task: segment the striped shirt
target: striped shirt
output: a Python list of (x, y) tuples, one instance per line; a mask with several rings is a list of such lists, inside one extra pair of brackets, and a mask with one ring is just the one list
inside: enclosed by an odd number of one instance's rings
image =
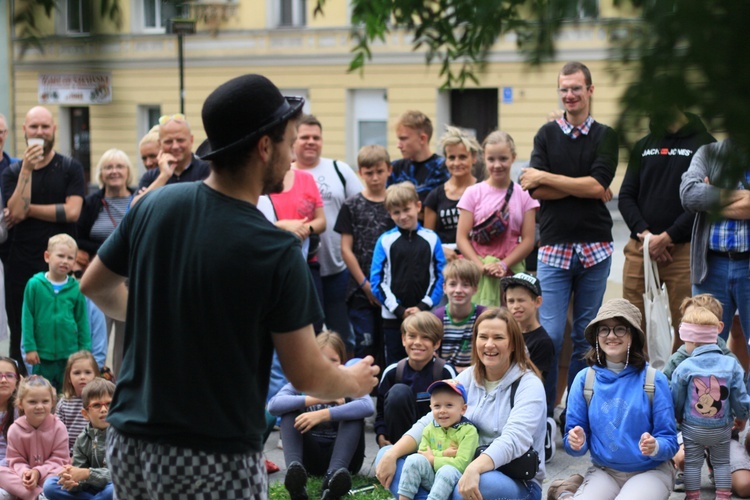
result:
[[(440, 347), (438, 351), (438, 355), (454, 368), (463, 367), (467, 367), (471, 365), (472, 341), (472, 330), (478, 316), (485, 310), (485, 306), (480, 306), (474, 305), (472, 311), (469, 316), (455, 323), (449, 311), (449, 306), (445, 306), (441, 319), (443, 323), (444, 332)], [(444, 308), (439, 308), (436, 312)]]
[(98, 214), (90, 232), (90, 238), (94, 241), (103, 241), (107, 239), (126, 214), (132, 197), (128, 196), (125, 197), (105, 197), (102, 202), (104, 205)]
[(56, 412), (57, 416), (61, 420), (68, 430), (69, 442), (69, 447), (72, 455), (73, 448), (77, 438), (86, 427), (87, 423), (86, 419), (82, 416), (82, 397), (74, 396), (70, 398), (62, 397), (58, 402)]

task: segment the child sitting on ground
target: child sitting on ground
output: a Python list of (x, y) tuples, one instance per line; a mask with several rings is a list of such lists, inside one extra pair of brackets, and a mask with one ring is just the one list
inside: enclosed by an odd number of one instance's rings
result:
[(432, 312), (443, 322), (443, 334), (442, 341), (438, 350), (438, 355), (449, 364), (455, 368), (459, 373), (471, 365), (472, 341), (472, 330), (477, 317), (485, 310), (485, 306), (473, 304), (472, 298), (476, 294), (479, 281), (481, 277), (481, 270), (471, 261), (464, 259), (457, 259), (448, 263), (444, 270), (444, 280), (443, 289), (448, 301), (448, 305), (437, 308)]
[(464, 386), (455, 380), (435, 381), (428, 389), (434, 424), (425, 428), (417, 453), (411, 454), (406, 458), (398, 487), (399, 500), (413, 499), (420, 487), (430, 491), (429, 500), (446, 500), (452, 496), (454, 488), (467, 466), (473, 459), (479, 440), (477, 430), (471, 422), (464, 417), (467, 407), (467, 395)]
[(63, 394), (57, 404), (57, 416), (67, 428), (69, 436), (69, 447), (71, 454), (77, 438), (87, 425), (87, 419), (83, 413), (84, 405), (82, 398), (82, 393), (85, 387), (99, 375), (99, 370), (93, 355), (88, 351), (79, 351), (70, 355), (67, 364), (63, 384)]
[(49, 264), (49, 271), (35, 274), (26, 285), (22, 309), (22, 341), (26, 362), (33, 367), (32, 372), (48, 379), (58, 391), (62, 388), (63, 379), (68, 358), (73, 353), (80, 350), (91, 350), (91, 337), (85, 299), (79, 289), (78, 282), (68, 275), (73, 269), (77, 251), (77, 245), (74, 239), (66, 234), (59, 234), (50, 238), (44, 256), (45, 261)]
[[(750, 415), (750, 397), (746, 392), (742, 369), (736, 359), (723, 354), (715, 342), (720, 331), (721, 321), (708, 309), (695, 307), (686, 313), (680, 326), (680, 336), (690, 357), (682, 362), (673, 372), (671, 382), (676, 418), (680, 421), (685, 451), (685, 466), (684, 477), (687, 500), (700, 500), (701, 470), (704, 459), (704, 449), (708, 447), (714, 472), (717, 500), (731, 499), (730, 442), (734, 420), (745, 421)], [(738, 427), (744, 427), (744, 422), (738, 423)]]
[(378, 388), (377, 411), (374, 427), (377, 443), (381, 447), (394, 443), (421, 417), (430, 411), (427, 389), (434, 381), (457, 377), (454, 368), (435, 355), (436, 351), (440, 347), (443, 334), (442, 322), (430, 312), (422, 311), (406, 318), (402, 324), (402, 342), (406, 352), (406, 358), (387, 367), (383, 374)]
[(44, 484), (44, 494), (49, 500), (78, 499), (88, 499), (107, 500), (113, 498), (114, 490), (106, 460), (106, 431), (109, 425), (106, 418), (115, 388), (113, 383), (100, 377), (88, 383), (82, 393), (83, 405), (82, 414), (88, 424), (76, 439), (73, 454), (72, 465), (66, 465), (56, 476), (48, 478)]
[(42, 492), (42, 486), (45, 480), (70, 462), (68, 443), (68, 434), (66, 428), (51, 411), (56, 397), (55, 390), (48, 380), (38, 375), (33, 375), (20, 381), (17, 393), (17, 405), (21, 415), (11, 426), (8, 433), (8, 443), (6, 457), (8, 466), (0, 466), (0, 484), (5, 491), (24, 500), (37, 499)]

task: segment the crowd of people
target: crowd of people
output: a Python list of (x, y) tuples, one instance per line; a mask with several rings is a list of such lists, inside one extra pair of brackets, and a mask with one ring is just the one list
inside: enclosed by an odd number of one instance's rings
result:
[[(592, 457), (587, 473), (551, 484), (548, 498), (668, 498), (673, 488), (684, 488), (688, 499), (699, 498), (705, 449), (720, 498), (750, 494), (750, 457), (736, 439), (750, 413), (745, 374), (748, 367), (750, 240), (750, 169), (738, 180), (726, 180), (733, 141), (716, 142), (697, 117), (674, 105), (669, 119), (652, 120), (650, 133), (634, 146), (618, 200), (631, 237), (624, 249), (623, 298), (602, 304), (614, 250), (609, 202), (618, 159), (617, 134), (591, 116), (592, 76), (586, 65), (574, 61), (561, 68), (556, 89), (565, 112), (539, 128), (529, 164), (515, 180), (510, 172), (517, 155), (514, 139), (506, 131), (490, 131), (480, 145), (473, 135), (449, 125), (439, 141), (442, 156), (432, 151), (433, 125), (424, 112), (406, 111), (394, 128), (402, 158), (392, 161), (384, 146), (368, 145), (359, 150), (356, 171), (344, 161), (323, 157), (323, 124), (301, 110), (303, 99), (284, 96), (260, 74), (237, 77), (217, 88), (205, 101), (202, 116), (207, 139), (194, 153), (191, 126), (183, 114), (165, 115), (138, 145), (146, 172), (135, 186), (133, 163), (122, 150), (106, 150), (96, 167), (99, 190), (86, 197), (81, 164), (54, 151), (55, 123), (47, 108), (29, 110), (23, 127), (28, 146), (21, 160), (2, 155), (0, 182), (3, 204), (0, 255), (4, 266), (2, 322), (10, 329), (10, 357), (0, 358), (1, 488), (17, 497), (85, 498), (163, 498), (221, 491), (224, 498), (266, 498), (268, 481), (261, 449), (271, 427), (280, 425), (287, 471), (285, 486), (293, 500), (307, 498), (307, 474), (322, 475), (324, 499), (346, 496), (364, 458), (364, 418), (375, 418), (378, 480), (400, 498), (541, 498), (546, 463), (554, 459), (558, 428), (567, 454)], [(673, 355), (663, 373), (649, 366), (644, 300), (644, 243), (668, 290), (674, 331)], [(573, 345), (570, 360), (560, 360), (567, 325)], [(195, 401), (214, 401), (212, 411), (196, 411)], [(0, 140), (8, 134), (6, 120), (0, 114)], [(117, 389), (99, 377), (118, 378)], [(103, 359), (112, 341), (110, 367)], [(207, 359), (222, 359), (219, 371)]]

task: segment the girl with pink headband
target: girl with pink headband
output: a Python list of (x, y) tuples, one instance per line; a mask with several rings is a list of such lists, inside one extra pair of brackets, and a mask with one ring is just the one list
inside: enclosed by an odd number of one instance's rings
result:
[(678, 331), (690, 356), (676, 368), (671, 378), (673, 399), (677, 419), (681, 424), (685, 453), (684, 480), (687, 500), (701, 499), (701, 470), (704, 459), (704, 449), (708, 447), (713, 465), (717, 500), (731, 499), (731, 472), (729, 462), (729, 452), (732, 428), (736, 426), (742, 429), (750, 413), (750, 401), (743, 378), (743, 370), (735, 358), (723, 354), (716, 343), (720, 328), (720, 320), (710, 311), (702, 307), (697, 307), (687, 310)]

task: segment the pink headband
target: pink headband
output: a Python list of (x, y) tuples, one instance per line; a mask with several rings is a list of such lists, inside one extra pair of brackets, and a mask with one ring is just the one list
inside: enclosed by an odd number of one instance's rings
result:
[(683, 341), (687, 341), (703, 343), (716, 343), (719, 331), (717, 326), (711, 325), (701, 325), (683, 322), (680, 326), (679, 331), (680, 337)]

